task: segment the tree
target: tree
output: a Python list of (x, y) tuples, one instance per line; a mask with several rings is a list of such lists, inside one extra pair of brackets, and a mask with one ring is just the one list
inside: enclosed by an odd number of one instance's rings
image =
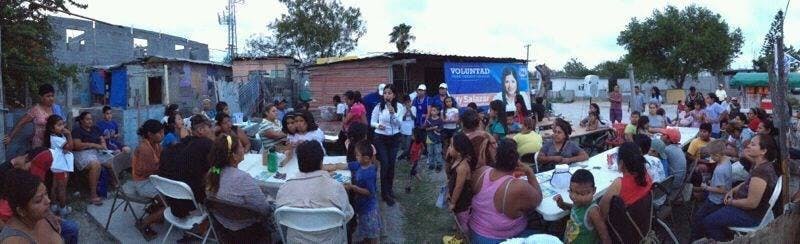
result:
[(619, 60), (617, 61), (606, 61), (601, 63), (597, 65), (592, 69), (592, 73), (602, 77), (615, 80), (620, 78), (627, 77), (628, 64), (623, 61), (625, 60)]
[[(762, 54), (756, 59), (752, 60), (753, 65), (753, 69), (759, 72), (768, 72), (768, 64), (773, 63), (774, 55), (773, 56), (774, 51), (773, 48), (769, 48), (767, 51), (762, 48)], [(796, 49), (792, 46), (790, 46), (785, 49), (785, 55), (790, 56), (796, 59), (800, 60), (800, 50)], [(796, 72), (800, 71), (800, 63), (792, 63), (788, 68), (790, 72)]]
[(681, 10), (669, 5), (664, 11), (654, 10), (653, 15), (642, 21), (633, 18), (617, 39), (617, 43), (625, 48), (628, 52), (624, 57), (626, 62), (633, 64), (639, 81), (651, 81), (661, 77), (673, 80), (677, 88), (682, 88), (687, 76), (696, 74), (702, 71), (709, 71), (713, 73), (718, 73), (725, 69), (740, 52), (743, 39), (740, 28), (731, 31), (727, 23), (721, 19), (721, 16), (705, 8), (692, 5)]
[(347, 7), (342, 6), (338, 0), (278, 0), (287, 6), (288, 11), (268, 25), (269, 36), (256, 36), (248, 41), (249, 55), (254, 56), (268, 55), (272, 56), (283, 55), (296, 57), (304, 62), (308, 62), (320, 57), (329, 57), (342, 56), (354, 49), (359, 39), (365, 34), (366, 30), (359, 8)]
[(53, 47), (52, 40), (63, 40), (65, 39), (54, 32), (47, 20), (47, 14), (57, 10), (67, 12), (69, 7), (85, 8), (88, 6), (69, 0), (50, 1), (12, 0), (4, 0), (0, 8), (0, 28), (2, 28), (2, 73), (3, 86), (7, 105), (14, 107), (24, 106), (26, 95), (38, 88), (39, 84), (48, 83), (59, 85), (68, 79), (77, 77), (77, 66), (58, 64), (52, 55)]
[(393, 27), (393, 31), (389, 34), (390, 38), (390, 43), (395, 43), (397, 48), (398, 52), (403, 53), (407, 48), (410, 44), (410, 41), (416, 39), (416, 37), (410, 34), (410, 29), (411, 31), (412, 26), (402, 23)]
[(575, 58), (572, 58), (564, 65), (563, 70), (567, 77), (578, 77), (582, 78), (591, 73), (591, 71)]

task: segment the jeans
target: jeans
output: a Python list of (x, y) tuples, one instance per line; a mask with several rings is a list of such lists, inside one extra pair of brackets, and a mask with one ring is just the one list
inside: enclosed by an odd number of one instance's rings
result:
[(377, 150), (378, 159), (381, 163), (380, 173), (381, 181), (381, 194), (385, 197), (393, 194), (392, 192), (394, 180), (396, 158), (400, 136), (399, 134), (389, 136), (375, 133), (374, 144)]
[(78, 243), (79, 231), (79, 225), (74, 221), (69, 220), (65, 219), (62, 219), (61, 224), (61, 235), (64, 240), (64, 244), (76, 244)]
[(412, 136), (410, 135), (400, 135), (400, 142), (399, 149), (400, 153), (399, 157), (401, 158), (405, 158), (410, 157), (410, 147)]
[(703, 238), (706, 234), (705, 227), (703, 224), (704, 218), (705, 218), (712, 213), (718, 210), (724, 206), (723, 204), (717, 204), (710, 201), (706, 200), (704, 204), (695, 212), (692, 218), (692, 226), (691, 239), (692, 241), (697, 240)]
[(725, 206), (705, 217), (702, 221), (708, 237), (718, 241), (722, 241), (730, 239), (730, 233), (727, 227), (752, 227), (758, 225), (760, 220), (755, 219), (741, 209), (731, 206)]
[(438, 167), (442, 167), (444, 160), (443, 161), (442, 146), (442, 142), (435, 142), (437, 143), (428, 144), (428, 166), (429, 168)]

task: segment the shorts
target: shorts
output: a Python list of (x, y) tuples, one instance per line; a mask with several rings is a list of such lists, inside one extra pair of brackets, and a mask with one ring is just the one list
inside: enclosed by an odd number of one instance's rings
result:
[(111, 155), (103, 154), (99, 151), (95, 149), (90, 149), (74, 152), (75, 158), (75, 168), (79, 171), (83, 170), (90, 165), (90, 163), (95, 161), (103, 164), (107, 164), (109, 160), (112, 156)]
[(379, 213), (377, 206), (373, 210), (358, 214), (358, 219), (357, 226), (356, 230), (354, 234), (358, 239), (364, 238), (373, 239), (379, 238), (381, 233), (381, 217)]
[(156, 197), (159, 193), (152, 182), (148, 179), (148, 180), (135, 181), (131, 181), (131, 184), (133, 184), (133, 187), (137, 195), (141, 196), (142, 197), (149, 198), (151, 199)]

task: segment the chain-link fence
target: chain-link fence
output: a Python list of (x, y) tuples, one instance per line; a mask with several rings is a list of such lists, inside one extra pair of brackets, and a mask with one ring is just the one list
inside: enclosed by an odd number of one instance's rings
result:
[(220, 89), (220, 99), (228, 103), (231, 108), (232, 112), (240, 112), (247, 116), (253, 115), (255, 113), (260, 113), (265, 109), (266, 105), (285, 98), (289, 106), (295, 105), (299, 95), (299, 85), (293, 79), (285, 78), (275, 78), (255, 76), (256, 77), (240, 77), (233, 82), (225, 84), (217, 84)]

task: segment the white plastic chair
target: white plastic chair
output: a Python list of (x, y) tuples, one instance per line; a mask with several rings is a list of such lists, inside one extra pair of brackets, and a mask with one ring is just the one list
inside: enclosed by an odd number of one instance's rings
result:
[(303, 232), (313, 232), (327, 230), (339, 227), (339, 231), (346, 233), (346, 228), (347, 220), (345, 214), (337, 208), (332, 207), (326, 208), (300, 208), (284, 206), (277, 209), (274, 214), (276, 224), (283, 243), (287, 243), (286, 238), (286, 234), (283, 230), (283, 226), (292, 229)]
[(734, 232), (738, 236), (742, 236), (759, 230), (763, 228), (767, 225), (774, 220), (774, 215), (772, 209), (776, 203), (782, 189), (782, 176), (780, 176), (777, 181), (772, 194), (769, 200), (769, 207), (766, 212), (758, 226), (752, 227), (729, 227), (730, 230)]
[[(156, 189), (164, 196), (181, 200), (191, 200), (197, 210), (197, 211), (183, 218), (179, 218), (172, 214), (171, 207), (168, 205), (164, 212), (164, 219), (170, 223), (170, 227), (161, 244), (165, 243), (169, 236), (173, 227), (177, 227), (183, 230), (191, 230), (195, 225), (199, 225), (209, 217), (202, 205), (198, 204), (191, 189), (186, 183), (165, 178), (155, 175), (150, 175), (150, 180), (155, 186)], [(202, 239), (204, 244), (208, 239), (210, 233), (214, 231), (214, 237), (217, 237), (212, 225), (210, 225), (203, 237), (190, 232), (187, 233)]]

